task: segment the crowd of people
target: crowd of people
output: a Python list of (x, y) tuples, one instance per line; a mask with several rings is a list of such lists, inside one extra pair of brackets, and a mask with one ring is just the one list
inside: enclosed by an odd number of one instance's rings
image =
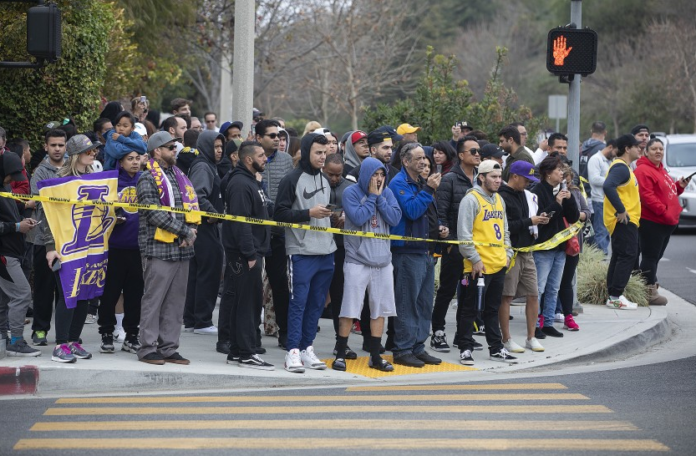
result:
[[(101, 336), (100, 353), (115, 354), (116, 344), (148, 364), (190, 364), (179, 352), (180, 332), (217, 336), (216, 350), (241, 367), (274, 370), (263, 358), (262, 334), (277, 337), (277, 345), (286, 352), (284, 367), (289, 372), (328, 368), (317, 356), (314, 344), (321, 316), (333, 318), (335, 337), (333, 369), (343, 371), (358, 354), (347, 345), (351, 332), (361, 333), (371, 368), (389, 372), (395, 367), (381, 355), (391, 350), (394, 364), (418, 368), (443, 361), (426, 351), (450, 352), (444, 321), (453, 297), (457, 298), (456, 329), (452, 342), (463, 365), (474, 365), (474, 352), (485, 348), (473, 335), (484, 336), (490, 359), (510, 363), (527, 350), (544, 352), (540, 339), (564, 337), (554, 324), (572, 332), (580, 329), (574, 315), (576, 270), (586, 230), (561, 243), (557, 235), (579, 221), (595, 228), (588, 238), (607, 254), (611, 242), (606, 305), (615, 309), (636, 309), (623, 293), (632, 271), (640, 269), (648, 285), (651, 305), (667, 304), (658, 291), (656, 268), (681, 214), (678, 197), (689, 181), (673, 181), (662, 166), (663, 144), (640, 124), (629, 134), (607, 141), (604, 123), (594, 122), (590, 139), (581, 145), (579, 176), (568, 159), (568, 138), (561, 133), (550, 134), (534, 151), (527, 147), (528, 132), (522, 122), (505, 126), (494, 139), (464, 121), (453, 122), (452, 137), (427, 146), (418, 142), (419, 127), (405, 124), (339, 134), (310, 121), (301, 136), (280, 118), (267, 119), (255, 108), (253, 126), (245, 136), (242, 121), (228, 121), (219, 126), (216, 113), (206, 112), (202, 121), (192, 116), (190, 100), (173, 99), (170, 116), (161, 121), (144, 97), (136, 97), (126, 109), (118, 102), (108, 102), (91, 131), (79, 132), (71, 119), (46, 124), (43, 149), (32, 153), (26, 139), (10, 139), (0, 127), (0, 172), (6, 192), (38, 196), (40, 181), (116, 169), (120, 202), (200, 209), (209, 214), (228, 214), (256, 219), (375, 233), (370, 237), (238, 222), (189, 213), (118, 208), (108, 251), (108, 267), (101, 297), (67, 307), (58, 271), (61, 257), (42, 203), (0, 197), (0, 330), (10, 356), (38, 356), (42, 353), (24, 340), (25, 317), (32, 316), (30, 344), (44, 347), (54, 318), (53, 361), (67, 363), (93, 357), (80, 341), (84, 324), (97, 323)], [(527, 335), (522, 345), (510, 337), (510, 307), (515, 297), (524, 299)], [(437, 292), (435, 286), (436, 262), (441, 262)], [(217, 325), (212, 320), (218, 298), (220, 307)], [(414, 240), (387, 239), (386, 235), (405, 236)]]

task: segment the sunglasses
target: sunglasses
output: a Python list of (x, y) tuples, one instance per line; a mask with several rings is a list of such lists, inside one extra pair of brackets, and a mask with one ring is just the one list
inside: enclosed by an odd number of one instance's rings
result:
[(271, 139), (275, 139), (280, 137), (280, 135), (276, 133), (270, 133), (272, 134), (267, 134), (263, 136), (267, 136), (271, 138)]
[(172, 144), (168, 146), (160, 146), (167, 149), (171, 151), (176, 149), (176, 145), (174, 144)]
[(472, 148), (467, 151), (468, 152), (472, 155), (480, 155), (480, 149), (476, 148)]

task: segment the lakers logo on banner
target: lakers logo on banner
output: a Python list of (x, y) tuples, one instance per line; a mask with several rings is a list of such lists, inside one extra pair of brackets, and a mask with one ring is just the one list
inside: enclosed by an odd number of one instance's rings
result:
[[(50, 229), (54, 237), (57, 252), (60, 254), (62, 264), (59, 275), (67, 307), (72, 308), (76, 306), (77, 301), (91, 299), (102, 295), (108, 260), (108, 241), (116, 221), (114, 207), (88, 204), (84, 205), (44, 202), (43, 205)], [(98, 173), (45, 180), (38, 183), (39, 195), (67, 200), (104, 201), (109, 202), (118, 201), (117, 184), (117, 170)]]

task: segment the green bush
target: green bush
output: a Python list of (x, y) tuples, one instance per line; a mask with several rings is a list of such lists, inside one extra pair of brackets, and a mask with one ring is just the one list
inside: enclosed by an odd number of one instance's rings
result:
[[(583, 303), (603, 305), (608, 298), (608, 294), (606, 282), (608, 267), (608, 262), (604, 261), (605, 257), (603, 252), (594, 246), (584, 244), (577, 270), (577, 295), (579, 302)], [(626, 288), (624, 294), (628, 300), (635, 302), (640, 306), (648, 306), (648, 291), (644, 279), (639, 274), (632, 275)]]

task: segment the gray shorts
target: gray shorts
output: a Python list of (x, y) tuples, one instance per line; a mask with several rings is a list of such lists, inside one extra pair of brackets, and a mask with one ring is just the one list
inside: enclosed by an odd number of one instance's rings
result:
[(507, 271), (505, 278), (503, 289), (503, 296), (524, 297), (528, 296), (533, 297), (538, 296), (537, 272), (532, 252), (519, 252), (516, 258), (515, 265)]
[(359, 319), (361, 315), (366, 289), (369, 295), (370, 319), (376, 319), (382, 317), (391, 317), (396, 316), (394, 290), (393, 266), (390, 264), (382, 268), (374, 268), (353, 263), (344, 262), (344, 287), (343, 298), (340, 315), (341, 318), (352, 318)]

